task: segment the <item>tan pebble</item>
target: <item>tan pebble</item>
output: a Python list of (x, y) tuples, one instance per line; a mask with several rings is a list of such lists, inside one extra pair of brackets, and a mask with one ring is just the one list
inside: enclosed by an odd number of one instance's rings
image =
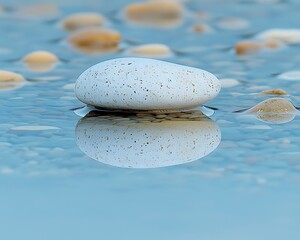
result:
[(58, 61), (59, 60), (57, 57), (57, 56), (50, 52), (46, 51), (37, 51), (30, 53), (25, 56), (22, 60), (23, 61), (27, 63), (36, 64), (54, 63)]
[(262, 44), (263, 43), (258, 42), (244, 41), (246, 42), (241, 42), (237, 43), (235, 47), (235, 51), (237, 55), (252, 55), (257, 53), (261, 51), (263, 47)]
[(103, 25), (105, 21), (105, 19), (101, 14), (90, 12), (85, 12), (83, 13), (79, 13), (73, 14), (65, 18), (62, 22), (63, 27), (68, 30), (71, 31), (76, 30), (80, 28), (86, 27), (99, 26)]
[(1, 83), (8, 82), (21, 82), (25, 81), (24, 77), (22, 75), (12, 72), (8, 71), (0, 70), (0, 81)]
[(85, 28), (77, 31), (71, 34), (68, 40), (71, 44), (76, 46), (83, 47), (95, 46), (100, 47), (108, 47), (115, 46), (121, 41), (121, 37), (120, 33), (116, 31), (111, 29), (97, 28)]
[(166, 56), (171, 54), (172, 53), (171, 49), (167, 46), (163, 44), (144, 44), (146, 45), (142, 45), (132, 48), (132, 49), (128, 51), (133, 54), (147, 56)]
[(194, 24), (193, 27), (193, 31), (197, 33), (206, 33), (211, 31), (211, 29), (208, 25), (200, 23), (196, 23), (198, 24)]
[(2, 70), (0, 70), (0, 91), (10, 90), (15, 89), (22, 87), (25, 83), (26, 82), (25, 78), (21, 75), (16, 73)]
[(183, 13), (183, 7), (180, 3), (176, 1), (166, 0), (162, 0), (160, 1), (151, 1), (143, 3), (134, 3), (128, 6), (124, 9), (124, 13), (129, 21), (141, 24), (147, 24), (159, 26), (166, 26), (176, 24), (180, 21)]
[(260, 103), (248, 110), (247, 111), (248, 113), (252, 113), (256, 115), (256, 118), (265, 122), (275, 124), (279, 124), (286, 123), (293, 120), (297, 112), (297, 111), (291, 102), (283, 98), (272, 98), (264, 101)]
[(54, 5), (49, 4), (45, 4), (41, 3), (41, 4), (32, 5), (28, 5), (24, 7), (19, 8), (15, 13), (18, 16), (22, 17), (26, 17), (30, 18), (35, 17), (44, 18), (57, 16), (59, 13), (59, 9)]
[(275, 40), (268, 40), (264, 43), (265, 47), (272, 49), (277, 49), (283, 46), (282, 42)]
[(269, 89), (271, 90), (267, 90), (260, 92), (260, 94), (275, 95), (285, 95), (289, 94), (285, 91), (281, 89)]

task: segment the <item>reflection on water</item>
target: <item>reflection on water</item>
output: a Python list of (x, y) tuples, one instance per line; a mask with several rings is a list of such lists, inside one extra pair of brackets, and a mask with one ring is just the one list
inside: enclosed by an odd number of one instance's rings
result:
[(117, 114), (109, 114), (100, 116), (84, 117), (78, 123), (76, 129), (76, 138), (78, 147), (88, 156), (100, 162), (114, 166), (128, 168), (153, 168), (171, 166), (191, 162), (201, 158), (207, 155), (217, 148), (221, 139), (221, 133), (217, 124), (210, 119), (202, 115), (198, 116), (193, 112), (185, 113), (159, 114), (158, 115), (146, 114), (123, 115)]

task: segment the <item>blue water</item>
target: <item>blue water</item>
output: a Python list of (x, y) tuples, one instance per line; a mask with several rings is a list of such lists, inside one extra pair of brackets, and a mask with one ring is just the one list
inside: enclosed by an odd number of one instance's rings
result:
[[(172, 29), (157, 29), (133, 26), (121, 20), (117, 10), (129, 2), (124, 1), (96, 2), (56, 3), (60, 10), (60, 15), (51, 20), (14, 17), (14, 11), (22, 2), (1, 2), (13, 11), (0, 14), (0, 59), (1, 69), (20, 73), (29, 79), (41, 80), (29, 82), (21, 88), (0, 93), (0, 239), (41, 239), (45, 240), (52, 239), (117, 239), (196, 240), (200, 239), (215, 240), (267, 240), (300, 240), (300, 152), (299, 117), (285, 124), (270, 124), (241, 113), (232, 113), (237, 110), (246, 109), (272, 96), (253, 94), (265, 89), (281, 88), (288, 92), (287, 98), (296, 106), (300, 105), (299, 90), (300, 82), (277, 79), (276, 74), (299, 69), (300, 45), (290, 46), (277, 51), (265, 51), (253, 56), (239, 57), (234, 54), (233, 46), (246, 35), (275, 27), (288, 28), (299, 28), (299, 2), (293, 1), (265, 4), (247, 1), (230, 1), (226, 4), (221, 1), (187, 1), (185, 5), (188, 11), (182, 25)], [(221, 143), (214, 151), (204, 158), (188, 163), (163, 168), (141, 169), (115, 167), (95, 161), (83, 153), (76, 144), (75, 127), (80, 118), (71, 110), (84, 105), (75, 98), (72, 89), (66, 89), (65, 85), (74, 83), (80, 73), (92, 65), (111, 58), (128, 56), (125, 51), (109, 54), (86, 55), (75, 51), (65, 41), (68, 33), (59, 27), (59, 20), (69, 13), (83, 11), (99, 11), (111, 19), (109, 27), (119, 30), (123, 37), (122, 48), (127, 49), (131, 45), (125, 40), (134, 40), (139, 43), (165, 43), (175, 51), (186, 51), (183, 55), (174, 55), (164, 60), (209, 70), (220, 78), (234, 78), (242, 81), (239, 86), (223, 89), (217, 98), (206, 104), (217, 109), (211, 118), (221, 129)], [(44, 73), (33, 73), (19, 60), (27, 53), (41, 49), (53, 52), (63, 60), (52, 71)], [(198, 9), (211, 13), (211, 18), (203, 21), (214, 29), (213, 33), (197, 34), (188, 29), (196, 21), (190, 14)], [(218, 27), (217, 22), (224, 16), (242, 17), (250, 22), (249, 28), (240, 30), (225, 30)], [(14, 129), (23, 126), (51, 126), (57, 129), (35, 131)], [(186, 52), (193, 47), (201, 47), (199, 51)], [(57, 80), (47, 81), (48, 77), (56, 77)]]

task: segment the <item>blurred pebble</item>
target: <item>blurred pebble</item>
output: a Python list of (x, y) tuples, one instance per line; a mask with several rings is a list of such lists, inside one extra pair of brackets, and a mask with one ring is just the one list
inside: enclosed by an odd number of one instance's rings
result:
[(219, 79), (221, 84), (221, 87), (224, 88), (229, 88), (234, 87), (240, 84), (240, 82), (238, 80), (229, 78), (225, 78), (223, 79)]
[(69, 36), (68, 41), (78, 50), (82, 52), (89, 53), (105, 51), (114, 51), (118, 50), (118, 44), (121, 40), (121, 34), (118, 32), (114, 30), (101, 28), (84, 28), (73, 33)]
[(13, 72), (8, 71), (0, 70), (0, 91), (10, 90), (22, 87), (25, 83), (26, 82), (25, 78), (21, 75)]
[(257, 38), (267, 40), (275, 40), (280, 41), (286, 44), (296, 44), (300, 43), (300, 29), (272, 29), (264, 31), (257, 35)]
[(239, 30), (248, 28), (250, 26), (249, 22), (245, 19), (237, 17), (223, 17), (218, 23), (219, 28), (227, 30)]
[(62, 26), (67, 30), (71, 31), (76, 30), (80, 28), (86, 27), (99, 26), (103, 25), (105, 21), (105, 19), (101, 14), (90, 12), (86, 12), (82, 13), (78, 13), (68, 16), (62, 20)]
[(69, 90), (74, 90), (75, 86), (75, 83), (69, 83), (71, 84), (67, 84), (62, 87), (62, 89)]
[(236, 55), (253, 55), (261, 51), (263, 47), (262, 43), (258, 42), (250, 41), (241, 41), (243, 42), (238, 42), (235, 47), (235, 51)]
[(260, 93), (260, 94), (275, 95), (285, 95), (289, 94), (285, 91), (281, 89), (272, 89), (268, 90), (265, 90), (261, 92)]
[(197, 11), (195, 14), (196, 17), (201, 20), (207, 20), (211, 18), (210, 14), (207, 12), (201, 11)]
[(131, 53), (135, 55), (138, 55), (150, 57), (166, 57), (171, 55), (172, 53), (171, 49), (166, 45), (162, 44), (145, 44), (133, 48), (129, 50), (129, 53)]
[(212, 31), (211, 27), (206, 24), (201, 23), (197, 23), (193, 25), (192, 28), (194, 32), (199, 33), (205, 33), (212, 32)]
[(15, 14), (17, 17), (26, 18), (42, 18), (42, 19), (55, 17), (59, 14), (59, 10), (57, 7), (57, 6), (50, 4), (46, 4), (40, 3), (42, 4), (31, 5), (25, 6), (18, 9), (15, 13)]
[(181, 22), (183, 13), (183, 6), (179, 2), (170, 0), (163, 0), (159, 1), (151, 1), (140, 3), (134, 3), (124, 8), (124, 12), (126, 17), (128, 21), (138, 24), (154, 26), (158, 27), (177, 26)]
[(279, 79), (288, 80), (300, 80), (300, 71), (290, 71), (283, 73), (279, 75), (278, 76)]
[(35, 131), (50, 130), (57, 130), (61, 128), (50, 126), (29, 126), (28, 125), (24, 126), (12, 127), (11, 130), (16, 131)]
[(59, 61), (59, 60), (57, 57), (57, 56), (50, 52), (46, 51), (37, 51), (27, 54), (22, 60), (22, 61), (30, 64), (40, 64), (53, 63)]

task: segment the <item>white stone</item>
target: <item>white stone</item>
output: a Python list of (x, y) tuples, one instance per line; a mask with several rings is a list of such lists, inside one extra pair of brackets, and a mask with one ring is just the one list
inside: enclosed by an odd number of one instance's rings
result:
[(261, 32), (260, 34), (258, 34), (257, 38), (267, 40), (277, 40), (287, 44), (296, 44), (300, 43), (300, 29), (272, 29)]
[(152, 59), (142, 58), (120, 58), (99, 63), (88, 69), (80, 75), (75, 85), (75, 93), (78, 99), (87, 104), (104, 108), (136, 110), (174, 110), (194, 108), (216, 97), (220, 90), (220, 84), (217, 78), (212, 74), (206, 71), (199, 69), (171, 63)]
[(278, 74), (278, 78), (285, 80), (300, 80), (300, 71), (290, 71), (283, 73), (279, 75)]
[(163, 167), (187, 163), (197, 160), (209, 154), (219, 145), (221, 138), (221, 133), (217, 124), (209, 119), (201, 121), (172, 121), (168, 120), (158, 123), (151, 122), (126, 124), (115, 124), (110, 120), (97, 117), (88, 117), (80, 120), (76, 128), (76, 139), (78, 147), (88, 156), (100, 162), (114, 166), (128, 168), (152, 168)]
[(229, 88), (234, 87), (240, 84), (240, 82), (238, 80), (229, 78), (223, 78), (225, 79), (220, 79), (220, 81), (222, 88)]

